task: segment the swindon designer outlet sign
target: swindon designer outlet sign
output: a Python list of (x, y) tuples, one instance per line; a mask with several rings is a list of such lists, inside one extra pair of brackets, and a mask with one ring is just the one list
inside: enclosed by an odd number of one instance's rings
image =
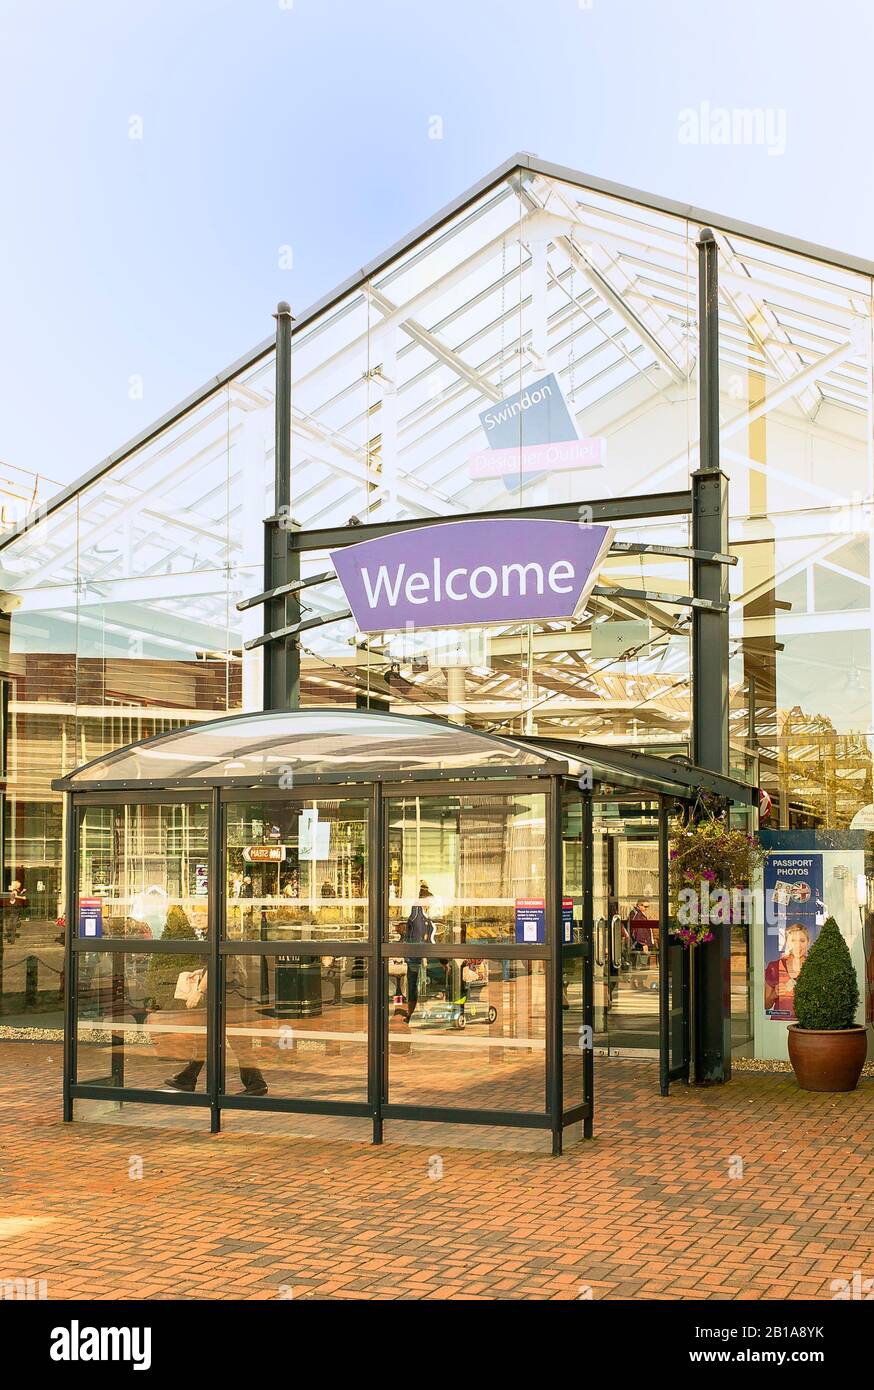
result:
[(396, 533), (331, 551), (331, 559), (360, 632), (371, 633), (417, 628), (456, 628), (523, 621), (570, 620), (580, 615), (597, 576), (599, 565), (612, 540), (612, 528), (597, 524), (511, 518), (447, 522)]
[(470, 456), (467, 462), (472, 479), (502, 477), (508, 490), (516, 491), (524, 484), (548, 472), (600, 467), (604, 462), (605, 439), (580, 439), (555, 373), (550, 373), (481, 412), (479, 418), (488, 447)]

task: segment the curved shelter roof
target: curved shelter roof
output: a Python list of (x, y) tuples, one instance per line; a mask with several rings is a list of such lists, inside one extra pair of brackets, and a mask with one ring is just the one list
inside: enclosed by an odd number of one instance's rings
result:
[[(534, 741), (499, 737), (440, 720), (329, 708), (242, 714), (170, 732), (127, 746), (89, 762), (52, 784), (58, 790), (82, 791), (249, 786), (285, 788), (294, 785), (347, 784), (448, 778), (562, 775), (578, 779), (590, 768), (593, 781), (688, 797), (708, 774), (669, 761), (591, 745), (545, 747)], [(748, 801), (752, 789), (718, 778), (724, 794)]]

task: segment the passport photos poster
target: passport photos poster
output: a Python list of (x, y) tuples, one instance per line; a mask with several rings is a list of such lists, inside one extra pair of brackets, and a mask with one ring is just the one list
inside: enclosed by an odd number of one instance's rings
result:
[(764, 863), (764, 966), (764, 1007), (767, 1016), (776, 1021), (795, 1022), (794, 985), (801, 967), (826, 918), (823, 897), (823, 862), (821, 853), (769, 852)]

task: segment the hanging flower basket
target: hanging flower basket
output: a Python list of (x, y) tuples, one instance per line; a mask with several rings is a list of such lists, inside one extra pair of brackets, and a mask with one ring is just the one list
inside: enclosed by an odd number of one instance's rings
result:
[(672, 926), (670, 933), (689, 947), (714, 940), (717, 927), (751, 921), (751, 886), (765, 854), (756, 836), (742, 829), (730, 828), (725, 811), (714, 810), (712, 800), (702, 799), (696, 806), (693, 820), (686, 824), (677, 821), (672, 828), (672, 846), (669, 859), (669, 884)]

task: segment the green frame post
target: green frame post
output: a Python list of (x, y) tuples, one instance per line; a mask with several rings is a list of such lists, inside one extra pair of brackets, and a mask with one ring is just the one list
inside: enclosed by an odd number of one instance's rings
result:
[[(274, 517), (264, 521), (264, 588), (270, 590), (297, 580), (300, 576), (299, 552), (289, 543), (295, 526), (291, 513), (292, 319), (291, 307), (282, 300), (276, 310), (274, 481)], [(264, 652), (263, 709), (268, 710), (298, 709), (300, 705), (300, 655), (296, 637), (287, 637), (282, 640), (266, 643)], [(296, 592), (266, 601), (264, 605), (264, 634), (298, 623), (300, 617), (300, 605)]]
[[(697, 550), (726, 554), (728, 549), (728, 479), (719, 466), (718, 288), (717, 262), (718, 248), (712, 230), (704, 228), (698, 242), (699, 310), (699, 469), (692, 474), (692, 547)], [(717, 609), (695, 608), (692, 613), (692, 757), (695, 764), (725, 776), (729, 767), (728, 706), (728, 580), (725, 566), (711, 560), (693, 560), (693, 594), (721, 605)], [(731, 1078), (731, 927), (715, 926), (715, 941), (695, 951), (694, 1079), (701, 1084), (723, 1083)]]

